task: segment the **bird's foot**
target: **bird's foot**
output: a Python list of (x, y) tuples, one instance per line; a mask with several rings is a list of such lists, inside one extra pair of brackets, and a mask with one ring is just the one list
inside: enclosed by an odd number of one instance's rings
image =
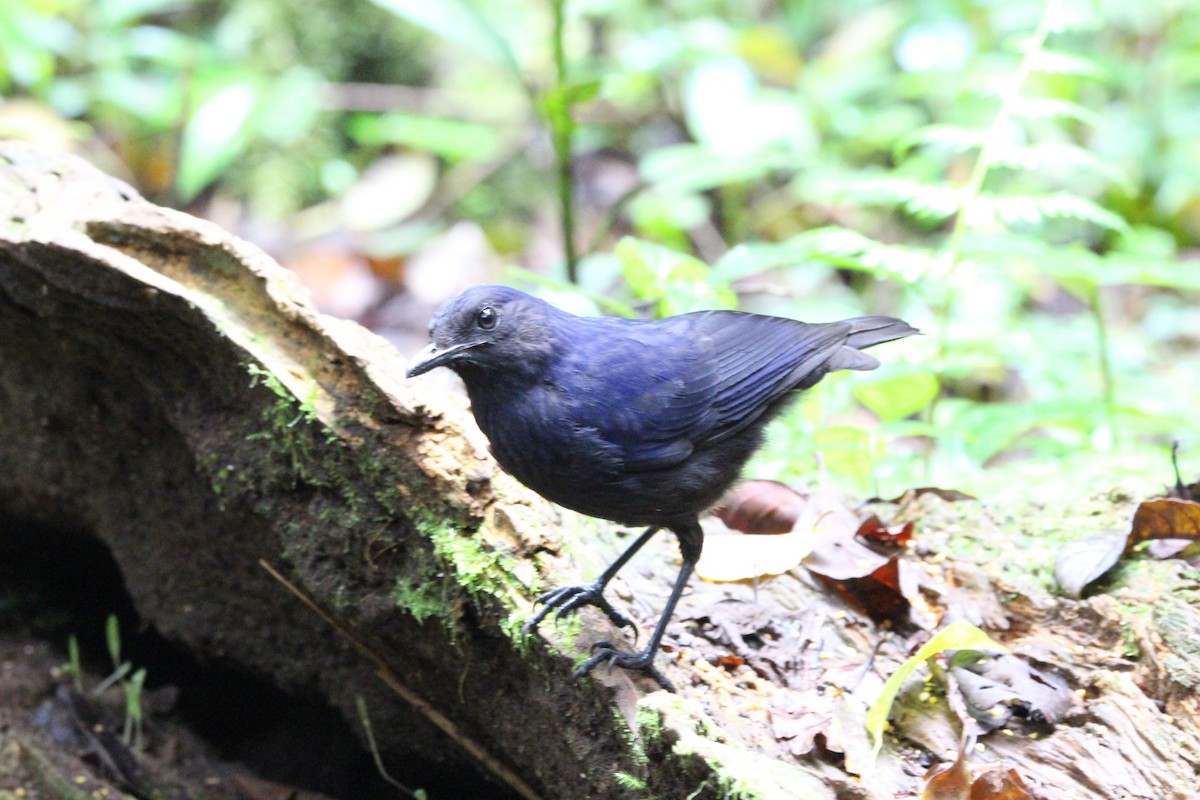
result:
[(675, 693), (674, 685), (654, 667), (653, 660), (658, 651), (655, 646), (636, 653), (632, 653), (619, 650), (609, 642), (601, 641), (593, 644), (591, 657), (573, 673), (573, 677), (578, 678), (584, 676), (601, 664), (607, 664), (609, 668), (620, 667), (627, 670), (641, 672), (655, 680), (662, 689)]
[(555, 620), (584, 606), (592, 605), (601, 610), (617, 627), (633, 627), (634, 623), (626, 616), (615, 609), (603, 596), (603, 584), (597, 581), (589, 584), (565, 586), (545, 593), (537, 598), (535, 605), (542, 604), (543, 608), (523, 626), (523, 633), (527, 634), (535, 630), (540, 623), (551, 611), (555, 611)]

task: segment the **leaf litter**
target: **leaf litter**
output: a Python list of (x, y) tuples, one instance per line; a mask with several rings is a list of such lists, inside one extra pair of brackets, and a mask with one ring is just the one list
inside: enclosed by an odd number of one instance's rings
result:
[(1151, 543), (1143, 550), (1154, 558), (1193, 557), (1200, 556), (1200, 504), (1195, 500), (1197, 484), (1185, 485), (1178, 470), (1177, 445), (1172, 448), (1172, 462), (1175, 474), (1175, 485), (1167, 490), (1167, 495), (1142, 501), (1134, 512), (1127, 531), (1113, 530), (1105, 531), (1061, 545), (1055, 556), (1055, 577), (1059, 585), (1068, 596), (1079, 599), (1090, 585), (1106, 574), (1120, 561), (1131, 556), (1141, 544)]

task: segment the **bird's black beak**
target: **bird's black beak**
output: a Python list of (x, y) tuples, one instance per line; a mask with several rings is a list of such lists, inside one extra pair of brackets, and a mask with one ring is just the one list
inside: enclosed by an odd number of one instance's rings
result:
[(479, 341), (455, 345), (445, 350), (439, 350), (436, 345), (432, 343), (420, 351), (415, 357), (407, 372), (407, 377), (411, 378), (425, 373), (435, 368), (447, 365), (462, 353), (483, 343)]

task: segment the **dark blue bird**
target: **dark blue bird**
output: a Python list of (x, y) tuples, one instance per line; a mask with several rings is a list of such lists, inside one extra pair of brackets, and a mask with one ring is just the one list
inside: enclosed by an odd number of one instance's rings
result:
[(810, 388), (829, 372), (842, 369), (871, 370), (879, 363), (859, 350), (918, 332), (901, 320), (877, 315), (815, 325), (784, 318), (728, 311), (697, 312), (655, 321), (575, 316), (515, 289), (480, 285), (444, 303), (430, 323), (431, 342), (407, 372), (412, 377), (444, 365), (456, 371), (464, 380), (477, 422), (490, 441), (492, 453), (503, 468), (545, 498), (578, 512), (628, 525), (649, 526), (595, 582), (550, 591), (537, 599), (546, 606), (524, 626), (528, 633), (554, 608), (558, 617), (586, 605), (595, 605), (620, 627), (633, 625), (603, 597), (603, 589), (620, 568), (662, 527), (678, 538), (683, 563), (665, 608), (644, 651), (630, 653), (599, 641), (591, 658), (576, 672), (583, 675), (602, 662), (647, 673), (667, 689), (671, 685), (653, 665), (666, 625), (700, 555), (704, 538), (697, 517), (723, 497), (762, 440), (764, 426), (801, 390)]

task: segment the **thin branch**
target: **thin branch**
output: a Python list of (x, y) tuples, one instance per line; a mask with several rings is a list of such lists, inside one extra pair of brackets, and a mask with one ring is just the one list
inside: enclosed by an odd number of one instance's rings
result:
[(298, 588), (284, 577), (264, 559), (259, 559), (260, 566), (349, 642), (375, 665), (382, 681), (415, 710), (438, 728), (473, 757), (490, 773), (526, 800), (541, 800), (540, 796), (517, 775), (493, 756), (477, 742), (467, 736), (448, 718), (400, 681), (384, 661)]

